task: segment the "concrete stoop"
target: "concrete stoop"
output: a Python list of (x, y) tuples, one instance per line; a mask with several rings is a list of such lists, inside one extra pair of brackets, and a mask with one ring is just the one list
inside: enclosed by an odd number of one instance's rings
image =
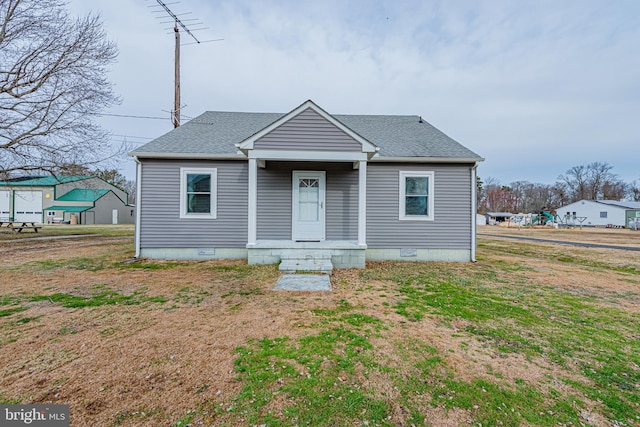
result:
[(286, 273), (305, 272), (313, 272), (331, 274), (333, 269), (333, 265), (331, 259), (331, 254), (325, 251), (305, 251), (302, 254), (300, 250), (294, 250), (290, 251), (284, 251), (281, 256), (281, 262), (279, 266), (279, 270)]

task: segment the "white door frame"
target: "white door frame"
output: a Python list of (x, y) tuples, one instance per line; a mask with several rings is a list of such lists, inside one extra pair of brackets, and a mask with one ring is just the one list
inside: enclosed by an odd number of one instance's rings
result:
[[(325, 216), (326, 196), (326, 171), (292, 171), (292, 240), (297, 241), (325, 241), (325, 236), (326, 220)], [(299, 179), (318, 179), (317, 217), (317, 221), (299, 221)]]

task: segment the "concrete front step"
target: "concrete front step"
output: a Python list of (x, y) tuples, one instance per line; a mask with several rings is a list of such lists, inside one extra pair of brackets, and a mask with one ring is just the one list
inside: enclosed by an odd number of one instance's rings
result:
[(281, 262), (279, 266), (279, 270), (285, 272), (293, 272), (302, 271), (317, 272), (331, 274), (333, 267), (330, 257), (322, 256), (306, 255), (304, 258), (300, 257), (283, 255), (281, 258)]

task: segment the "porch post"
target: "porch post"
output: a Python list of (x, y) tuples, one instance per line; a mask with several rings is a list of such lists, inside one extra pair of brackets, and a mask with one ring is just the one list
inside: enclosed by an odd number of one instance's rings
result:
[(255, 246), (257, 242), (257, 159), (253, 158), (249, 158), (248, 161), (248, 239), (247, 246)]
[(367, 161), (359, 161), (359, 166), (358, 207), (358, 245), (362, 247), (366, 247), (366, 203), (367, 199), (366, 192), (367, 184), (366, 180), (367, 174)]
[[(134, 238), (135, 246), (135, 258), (139, 258), (141, 251), (141, 209), (142, 195), (141, 197), (142, 164), (138, 158), (134, 156), (134, 160), (136, 164), (136, 199), (135, 207), (136, 211), (135, 224)], [(62, 215), (64, 221), (64, 212)]]

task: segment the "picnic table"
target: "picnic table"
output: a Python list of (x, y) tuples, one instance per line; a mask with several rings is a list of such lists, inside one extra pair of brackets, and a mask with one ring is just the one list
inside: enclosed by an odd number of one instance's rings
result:
[(15, 233), (20, 233), (24, 229), (33, 229), (37, 233), (41, 226), (36, 226), (34, 222), (28, 222), (0, 221), (0, 228), (5, 227), (11, 230)]

